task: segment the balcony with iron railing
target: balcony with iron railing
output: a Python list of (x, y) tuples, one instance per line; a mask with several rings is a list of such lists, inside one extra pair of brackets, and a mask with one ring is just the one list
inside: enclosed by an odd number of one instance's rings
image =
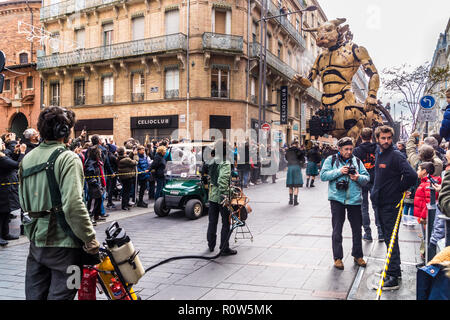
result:
[(139, 93), (135, 93), (133, 92), (131, 97), (132, 101), (133, 102), (144, 101), (144, 94), (143, 92)]
[(226, 51), (239, 53), (243, 53), (243, 37), (239, 36), (224, 34), (205, 32), (202, 37), (202, 43), (203, 49), (208, 50)]
[(69, 0), (63, 1), (57, 3), (42, 7), (40, 11), (40, 20), (47, 20), (47, 19), (59, 17), (63, 15), (68, 15), (77, 12), (81, 12), (87, 9), (95, 9), (118, 3), (124, 1), (120, 0)]
[(85, 96), (77, 96), (79, 97), (75, 97), (74, 105), (76, 106), (80, 105), (84, 105), (85, 103)]
[(102, 98), (102, 104), (104, 104), (113, 103), (114, 101), (114, 96), (112, 95), (103, 95)]
[(164, 94), (165, 99), (175, 99), (179, 97), (179, 89), (174, 89), (170, 90), (165, 90), (165, 96)]
[(50, 100), (50, 105), (53, 106), (59, 106), (60, 104), (60, 97), (52, 97)]
[[(288, 19), (289, 15), (283, 16), (274, 18), (269, 20), (273, 20), (277, 21), (290, 36), (304, 49), (306, 49), (306, 44), (304, 39), (299, 31), (291, 23)], [(270, 0), (266, 0), (268, 1), (268, 16), (275, 16), (280, 15), (280, 8)], [(261, 0), (256, 1), (261, 8), (262, 5)], [(304, 9), (302, 2), (301, 5), (302, 9)]]
[(114, 44), (110, 45), (84, 49), (63, 53), (61, 53), (38, 57), (37, 64), (37, 69), (39, 70), (58, 67), (96, 62), (113, 59), (130, 57), (148, 54), (155, 54), (176, 51), (185, 51), (187, 47), (187, 40), (186, 35), (179, 33), (174, 34)]
[[(266, 53), (266, 61), (267, 65), (278, 72), (286, 77), (290, 80), (295, 76), (298, 72), (293, 69), (279, 58), (267, 50)], [(322, 94), (317, 88), (310, 86), (306, 91), (310, 96), (318, 101), (321, 101)], [(255, 57), (259, 58), (260, 54), (260, 49), (261, 47), (259, 43), (254, 42), (250, 44), (251, 48), (250, 47), (251, 53), (251, 58)]]
[(211, 89), (211, 97), (216, 98), (228, 99), (230, 98), (229, 94), (229, 90), (221, 90)]
[[(287, 64), (268, 50), (266, 50), (266, 63), (272, 68), (288, 78), (289, 80), (292, 79), (297, 72)], [(251, 46), (250, 51), (251, 49), (251, 57), (258, 57), (258, 59), (260, 55), (260, 51), (261, 47), (259, 43), (253, 42), (249, 45)]]

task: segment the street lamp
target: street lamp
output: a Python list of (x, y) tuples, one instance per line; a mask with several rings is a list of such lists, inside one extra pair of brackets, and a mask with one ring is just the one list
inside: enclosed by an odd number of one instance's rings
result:
[[(259, 115), (258, 120), (259, 128), (261, 128), (261, 112), (263, 112), (263, 120), (265, 123), (265, 111), (266, 89), (266, 79), (267, 65), (266, 61), (267, 45), (267, 20), (268, 20), (297, 13), (316, 11), (319, 7), (312, 5), (306, 8), (292, 12), (283, 13), (278, 15), (267, 17), (268, 3), (269, 0), (262, 0), (261, 18), (255, 22), (260, 23), (260, 44), (259, 67), (259, 107)], [(300, 30), (304, 31), (303, 30), (303, 15), (301, 15), (301, 21)], [(258, 136), (258, 142), (259, 140), (259, 134)]]

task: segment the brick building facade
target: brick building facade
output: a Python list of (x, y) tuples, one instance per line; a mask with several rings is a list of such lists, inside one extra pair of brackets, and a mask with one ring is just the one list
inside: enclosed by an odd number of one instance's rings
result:
[(40, 27), (39, 12), (41, 5), (41, 1), (32, 0), (26, 1), (12, 1), (0, 2), (0, 20), (2, 23), (0, 30), (0, 38), (2, 42), (0, 49), (5, 53), (7, 70), (2, 71), (5, 77), (2, 95), (0, 93), (0, 112), (2, 116), (0, 119), (0, 133), (10, 132), (15, 132), (18, 137), (22, 136), (23, 131), (29, 127), (36, 127), (38, 115), (40, 111), (41, 93), (40, 78), (39, 74), (36, 70), (37, 51), (41, 48), (37, 38), (29, 42), (26, 34), (19, 34), (18, 29), (19, 22), (23, 22), (30, 26)]
[[(131, 136), (141, 139), (147, 135), (154, 137), (168, 137), (174, 129), (186, 129), (193, 137), (194, 123), (201, 120), (203, 129), (249, 129), (255, 127), (258, 119), (258, 95), (259, 27), (257, 21), (260, 17), (261, 5), (260, 1), (190, 1), (188, 22), (188, 2), (176, 0), (153, 1), (143, 0), (121, 1), (116, 0), (81, 2), (69, 0), (54, 4), (49, 0), (45, 0), (41, 13), (41, 22), (54, 38), (46, 43), (46, 55), (38, 58), (38, 69), (44, 84), (44, 104), (65, 106), (74, 110), (79, 121), (75, 129), (76, 134), (84, 128), (89, 132), (113, 137), (120, 144)], [(272, 124), (272, 129), (279, 130), (288, 142), (301, 136), (300, 105), (307, 96), (319, 106), (320, 101), (319, 82), (305, 93), (294, 87), (289, 87), (289, 125), (279, 125), (279, 87), (287, 84), (297, 72), (305, 73), (302, 60), (309, 50), (314, 58), (319, 49), (306, 43), (312, 36), (300, 31), (301, 14), (292, 14), (289, 18), (269, 20), (268, 36), (266, 104), (275, 106), (267, 107), (266, 121)], [(280, 5), (286, 6), (290, 12), (302, 9), (316, 1), (290, 0), (273, 2), (269, 0), (269, 12), (273, 15), (279, 14)], [(316, 18), (304, 19), (306, 26), (315, 26), (326, 18), (321, 10), (306, 15), (316, 14)], [(179, 138), (186, 135), (180, 132)]]

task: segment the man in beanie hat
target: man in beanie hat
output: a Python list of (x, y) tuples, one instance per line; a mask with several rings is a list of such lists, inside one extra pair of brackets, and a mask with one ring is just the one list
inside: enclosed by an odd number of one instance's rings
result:
[(361, 210), (362, 198), (362, 186), (366, 185), (370, 180), (370, 176), (361, 160), (352, 155), (354, 146), (352, 138), (344, 137), (338, 141), (338, 146), (339, 150), (338, 154), (329, 156), (324, 163), (320, 175), (321, 181), (329, 181), (328, 198), (331, 207), (333, 232), (332, 237), (332, 244), (334, 263), (335, 268), (342, 270), (344, 269), (343, 261), (342, 232), (346, 214), (351, 225), (353, 245), (352, 250), (352, 255), (356, 264), (365, 268), (366, 263), (363, 259), (362, 240), (362, 214)]

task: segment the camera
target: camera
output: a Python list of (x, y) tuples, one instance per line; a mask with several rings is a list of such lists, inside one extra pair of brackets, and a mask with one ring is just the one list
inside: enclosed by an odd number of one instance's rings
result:
[(344, 191), (348, 189), (349, 185), (349, 182), (346, 180), (341, 180), (336, 183), (336, 188), (339, 190), (344, 190)]
[(354, 175), (356, 174), (356, 170), (355, 166), (351, 163), (348, 167), (348, 175)]

